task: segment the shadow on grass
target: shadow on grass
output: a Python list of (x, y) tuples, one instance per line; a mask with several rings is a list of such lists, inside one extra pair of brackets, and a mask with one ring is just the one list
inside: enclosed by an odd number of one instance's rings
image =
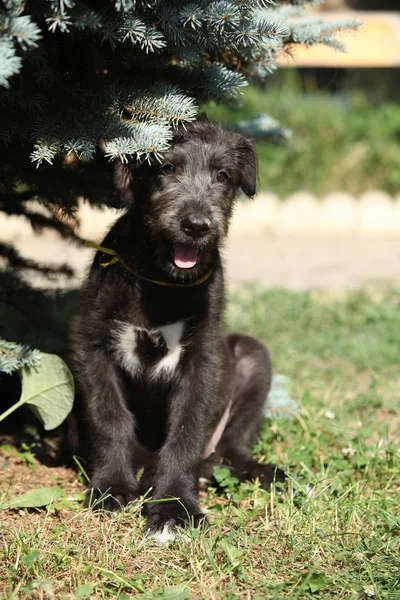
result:
[[(40, 289), (33, 288), (16, 273), (8, 270), (0, 274), (0, 337), (6, 340), (28, 345), (44, 352), (59, 355), (68, 363), (68, 336), (70, 322), (76, 310), (78, 299), (78, 290)], [(29, 447), (29, 451), (42, 463), (52, 467), (59, 464), (56, 450), (59, 443), (61, 428), (45, 433), (42, 426), (27, 407), (22, 407), (0, 423), (0, 444), (8, 443), (18, 448)], [(18, 373), (8, 374), (0, 373), (0, 385), (1, 413), (19, 400), (21, 393), (21, 381)]]

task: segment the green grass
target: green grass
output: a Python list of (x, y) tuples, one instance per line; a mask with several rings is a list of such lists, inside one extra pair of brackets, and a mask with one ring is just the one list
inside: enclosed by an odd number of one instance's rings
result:
[[(137, 510), (111, 518), (83, 510), (79, 501), (65, 500), (45, 510), (3, 511), (0, 515), (0, 535), (4, 544), (0, 552), (0, 589), (4, 598), (117, 598), (276, 599), (287, 598), (366, 599), (400, 599), (400, 526), (399, 505), (400, 457), (399, 452), (400, 426), (398, 414), (400, 387), (400, 293), (395, 290), (369, 290), (335, 298), (324, 292), (294, 293), (277, 290), (265, 291), (252, 289), (230, 298), (227, 317), (229, 328), (253, 334), (266, 342), (271, 350), (275, 371), (292, 377), (292, 394), (301, 408), (294, 418), (266, 422), (254, 451), (259, 460), (282, 464), (290, 474), (289, 485), (282, 493), (261, 491), (255, 482), (238, 486), (228, 481), (223, 497), (212, 489), (202, 493), (201, 504), (209, 510), (210, 527), (204, 534), (194, 529), (188, 542), (178, 541), (164, 548), (142, 537), (144, 521)], [(6, 468), (4, 495), (9, 496), (50, 481), (66, 489), (67, 495), (79, 497), (84, 488), (72, 471), (52, 469), (11, 456), (15, 463), (11, 479)], [(6, 447), (3, 457), (11, 454)]]
[(343, 190), (356, 195), (372, 189), (381, 189), (393, 195), (400, 193), (400, 106), (392, 101), (374, 105), (370, 103), (362, 92), (354, 91), (346, 96), (335, 96), (313, 89), (306, 93), (302, 92), (295, 72), (285, 71), (275, 73), (264, 90), (259, 90), (254, 87), (245, 88), (241, 104), (237, 107), (217, 106), (211, 103), (205, 108), (210, 117), (223, 122), (236, 122), (265, 113), (269, 114), (294, 133), (288, 142), (278, 146), (265, 143), (257, 143), (259, 166), (260, 189), (274, 192), (283, 200), (290, 194), (302, 189), (322, 196), (334, 190)]

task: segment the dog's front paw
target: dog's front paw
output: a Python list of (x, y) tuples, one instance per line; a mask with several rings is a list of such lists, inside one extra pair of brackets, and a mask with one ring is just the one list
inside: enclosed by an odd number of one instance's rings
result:
[(120, 512), (126, 505), (134, 500), (138, 497), (138, 487), (136, 483), (107, 484), (96, 485), (94, 484), (87, 490), (85, 498), (85, 506), (97, 510), (104, 510), (108, 512)]
[(151, 503), (147, 513), (147, 521), (145, 529), (146, 536), (153, 537), (158, 543), (166, 543), (172, 541), (178, 537), (184, 535), (184, 530), (191, 526), (205, 526), (207, 523), (207, 518), (198, 507), (192, 507), (192, 510), (188, 510), (185, 506), (183, 502), (175, 501), (166, 501), (168, 502)]

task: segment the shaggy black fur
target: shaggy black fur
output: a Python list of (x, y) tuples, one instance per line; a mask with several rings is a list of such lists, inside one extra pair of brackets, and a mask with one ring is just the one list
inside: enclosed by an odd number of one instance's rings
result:
[[(179, 130), (163, 163), (128, 167), (120, 165), (116, 172), (116, 187), (121, 199), (129, 208), (111, 229), (101, 246), (116, 250), (129, 270), (120, 263), (102, 267), (111, 257), (97, 253), (81, 295), (79, 310), (73, 325), (73, 364), (79, 393), (73, 426), (80, 435), (80, 446), (90, 459), (91, 481), (87, 499), (110, 493), (102, 505), (109, 510), (118, 510), (152, 485), (152, 499), (171, 498), (181, 499), (147, 504), (147, 526), (150, 533), (156, 534), (186, 523), (190, 516), (196, 524), (204, 518), (198, 503), (198, 478), (212, 468), (212, 460), (205, 461), (206, 454), (224, 458), (239, 479), (258, 478), (266, 489), (275, 479), (283, 480), (284, 474), (274, 466), (257, 464), (249, 455), (249, 449), (257, 434), (270, 381), (270, 363), (267, 349), (253, 338), (242, 335), (222, 335), (221, 330), (224, 290), (220, 248), (227, 231), (234, 199), (240, 187), (250, 197), (256, 192), (256, 158), (252, 142), (240, 135), (200, 121)], [(186, 284), (182, 287), (165, 287), (134, 275), (131, 270), (142, 276), (163, 282)], [(210, 447), (210, 440), (224, 416), (227, 421)], [(198, 285), (189, 286), (210, 271), (209, 279)], [(139, 482), (134, 475), (142, 466), (146, 470)]]

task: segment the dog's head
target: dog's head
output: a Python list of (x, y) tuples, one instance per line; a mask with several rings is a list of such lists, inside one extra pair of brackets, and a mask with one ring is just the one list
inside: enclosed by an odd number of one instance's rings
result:
[(248, 196), (253, 196), (256, 190), (257, 168), (255, 151), (252, 142), (243, 136), (224, 129), (207, 121), (198, 121), (176, 130), (172, 146), (164, 156), (161, 163), (144, 163), (137, 167), (118, 167), (116, 171), (116, 187), (123, 201), (132, 203), (136, 215), (138, 208), (144, 218), (144, 223), (154, 244), (156, 260), (160, 267), (173, 276), (195, 278), (210, 268), (220, 241), (226, 236), (235, 198), (240, 188)]

